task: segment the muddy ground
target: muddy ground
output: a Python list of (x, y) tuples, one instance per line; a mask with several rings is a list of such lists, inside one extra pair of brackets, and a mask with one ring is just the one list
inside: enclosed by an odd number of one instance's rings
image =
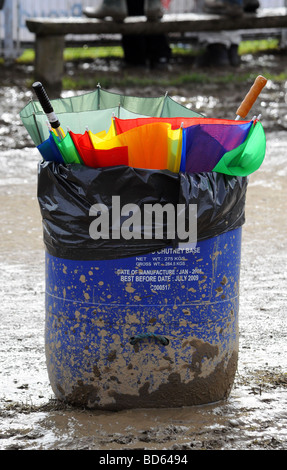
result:
[[(286, 340), (287, 226), (286, 218), (287, 200), (287, 154), (287, 91), (285, 82), (269, 81), (254, 108), (254, 114), (261, 113), (267, 139), (267, 150), (265, 160), (260, 169), (250, 177), (246, 207), (246, 221), (243, 230), (239, 321), (240, 325), (238, 370), (231, 394), (226, 401), (202, 406), (170, 409), (147, 409), (107, 412), (76, 409), (56, 402), (49, 384), (46, 369), (44, 349), (44, 252), (40, 214), (36, 196), (38, 151), (34, 148), (19, 118), (19, 112), (32, 95), (26, 84), (26, 79), (31, 78), (32, 68), (11, 67), (1, 69), (2, 83), (0, 90), (0, 158), (1, 166), (0, 189), (0, 263), (1, 267), (0, 390), (0, 449), (5, 450), (155, 450), (191, 451), (196, 450), (287, 450), (287, 344)], [(207, 116), (233, 118), (238, 106), (252, 82), (248, 80), (239, 85), (192, 84), (180, 89), (171, 86), (168, 93), (185, 105), (193, 107)], [(256, 57), (246, 56), (239, 70), (212, 71), (213, 74), (286, 71), (287, 65), (286, 55), (262, 54)], [(157, 97), (166, 91), (159, 87), (113, 88), (123, 93)], [(101, 78), (102, 62), (84, 66), (95, 76), (95, 85)], [(178, 64), (172, 62), (168, 69), (156, 71), (166, 77), (179, 72)], [(121, 66), (115, 63), (112, 73), (121, 74)], [(84, 65), (78, 65), (74, 72)]]

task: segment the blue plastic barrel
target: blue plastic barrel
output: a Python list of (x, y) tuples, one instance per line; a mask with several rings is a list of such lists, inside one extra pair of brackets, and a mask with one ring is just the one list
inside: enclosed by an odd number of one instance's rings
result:
[(59, 258), (46, 253), (46, 329), (45, 338), (47, 366), (51, 385), (56, 397), (69, 403), (98, 409), (115, 410), (144, 407), (176, 407), (211, 403), (228, 397), (232, 387), (237, 366), (238, 350), (238, 321), (241, 227), (199, 242), (193, 250), (165, 248), (159, 252), (138, 256), (118, 259), (94, 261), (82, 261)]

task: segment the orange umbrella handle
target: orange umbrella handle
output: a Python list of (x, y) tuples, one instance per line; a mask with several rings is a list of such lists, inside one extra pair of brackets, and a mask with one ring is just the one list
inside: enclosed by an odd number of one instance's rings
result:
[(236, 114), (242, 118), (245, 118), (251, 109), (257, 98), (266, 84), (267, 83), (267, 79), (260, 75), (255, 79), (254, 83), (245, 97), (241, 104), (237, 110)]

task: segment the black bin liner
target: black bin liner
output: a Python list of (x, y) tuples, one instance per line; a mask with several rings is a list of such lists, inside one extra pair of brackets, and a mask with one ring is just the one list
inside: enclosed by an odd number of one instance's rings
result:
[(96, 169), (80, 165), (64, 165), (51, 162), (41, 161), (38, 168), (38, 197), (43, 223), (44, 243), (49, 254), (60, 258), (71, 259), (90, 260), (113, 259), (140, 255), (170, 247), (177, 248), (179, 240), (166, 238), (158, 239), (144, 239), (144, 235), (139, 239), (108, 238), (96, 240), (90, 237), (89, 228), (94, 217), (90, 216), (91, 205), (102, 203), (112, 212), (112, 196), (120, 196), (121, 205), (132, 203), (142, 208), (144, 204), (186, 204), (197, 204), (197, 241), (211, 238), (239, 227), (245, 222), (245, 205), (247, 177), (234, 177), (214, 172), (190, 174), (182, 173), (173, 173), (168, 170), (154, 170), (136, 169), (125, 166), (110, 167)]

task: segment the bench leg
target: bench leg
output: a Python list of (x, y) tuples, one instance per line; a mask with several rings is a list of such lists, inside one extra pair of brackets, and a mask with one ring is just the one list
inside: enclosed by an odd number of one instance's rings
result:
[(57, 35), (45, 36), (37, 35), (36, 39), (35, 54), (35, 81), (41, 81), (46, 88), (51, 97), (58, 97), (62, 88), (62, 79), (64, 71), (64, 60), (63, 55), (65, 44), (65, 37), (62, 35)]

